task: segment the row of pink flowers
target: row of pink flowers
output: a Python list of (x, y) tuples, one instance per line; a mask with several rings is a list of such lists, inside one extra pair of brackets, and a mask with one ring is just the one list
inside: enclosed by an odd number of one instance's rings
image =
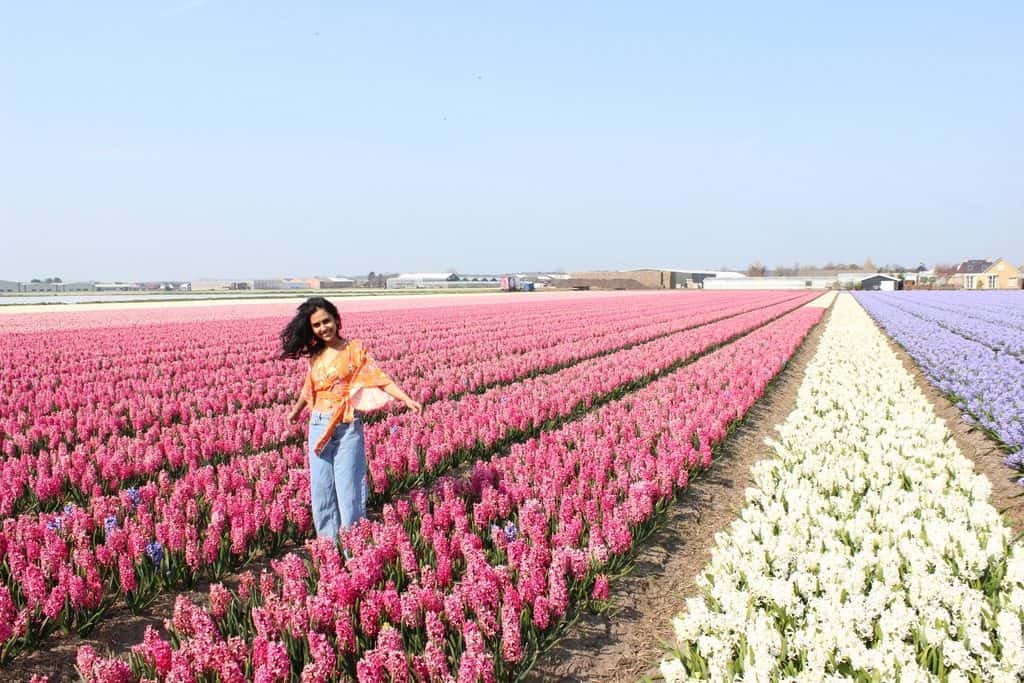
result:
[[(54, 376), (67, 407), (48, 414), (45, 407), (57, 405), (57, 399), (38, 388), (44, 377), (23, 380), (33, 390), (21, 392), (34, 402), (0, 415), (0, 442), (7, 456), (0, 478), (0, 514), (5, 516), (44, 503), (44, 509), (54, 509), (61, 498), (85, 499), (152, 476), (165, 468), (174, 470), (296, 440), (299, 436), (280, 421), (281, 405), (291, 400), (301, 366), (272, 359), (270, 348), (237, 352), (259, 360), (243, 364), (226, 352), (229, 342), (219, 337), (220, 347), (204, 346), (199, 352), (162, 364), (128, 354), (118, 380), (117, 373), (99, 368), (76, 372), (73, 367), (58, 368)], [(456, 371), (444, 365), (419, 378), (414, 374), (425, 361), (423, 352), (412, 352), (387, 362), (385, 367), (415, 395), (435, 399), (542, 372), (592, 356), (781, 299), (779, 294), (718, 301), (706, 309), (697, 309), (693, 299), (669, 306), (663, 298), (646, 306), (604, 314), (584, 310), (550, 327), (533, 350), (520, 354), (524, 327), (508, 331), (518, 333), (496, 345), (493, 328), (486, 340), (459, 344), (460, 337), (449, 337), (443, 346), (458, 362)], [(41, 375), (43, 364), (21, 363)], [(589, 337), (582, 334), (587, 325), (600, 332)], [(256, 432), (250, 440), (236, 436)], [(114, 376), (104, 383), (104, 374)]]
[[(204, 576), (216, 577), (260, 549), (273, 550), (287, 540), (304, 538), (309, 532), (308, 483), (303, 451), (294, 445), (280, 450), (226, 461), (216, 467), (192, 465), (176, 480), (163, 471), (156, 481), (134, 489), (93, 497), (88, 508), (74, 507), (60, 514), (25, 514), (5, 521), (0, 556), (13, 568), (6, 582), (21, 620), (8, 636), (25, 643), (61, 622), (72, 627), (85, 622), (116, 599), (124, 598), (131, 606), (143, 603), (159, 590)], [(540, 430), (548, 420), (569, 418), (574, 411), (751, 329), (797, 306), (805, 297), (652, 341), (624, 351), (591, 360), (550, 375), (465, 399), (455, 405), (431, 404), (423, 416), (406, 416), (367, 429), (371, 467), (377, 492), (385, 492), (381, 482), (391, 481), (389, 495), (410, 485), (418, 478), (476, 455), (486, 455), (511, 436)], [(440, 424), (453, 429), (425, 447), (398, 438), (402, 431), (414, 434)], [(411, 450), (415, 456), (399, 458), (395, 466), (379, 463), (391, 438), (398, 444), (389, 453)], [(411, 461), (420, 463), (426, 451), (437, 457), (412, 476), (400, 469)], [(161, 550), (159, 563), (145, 550), (154, 544)], [(494, 429), (480, 433), (480, 420)], [(81, 592), (76, 587), (81, 583), (91, 590)], [(440, 409), (443, 421), (431, 416)]]
[(637, 345), (617, 353), (584, 361), (556, 373), (543, 375), (455, 400), (434, 402), (422, 415), (399, 414), (367, 427), (367, 441), (372, 491), (379, 493), (395, 489), (395, 478), (410, 478), (413, 484), (425, 472), (429, 474), (453, 458), (462, 459), (464, 453), (473, 449), (491, 449), (497, 444), (543, 428), (546, 423), (589, 408), (596, 398), (628, 389), (629, 385), (757, 327), (805, 303), (810, 295), (802, 295), (788, 300)]
[[(0, 334), (35, 334), (41, 331), (52, 333), (116, 327), (137, 328), (153, 325), (188, 323), (217, 323), (231, 321), (241, 326), (254, 319), (272, 317), (281, 318), (290, 316), (306, 295), (299, 293), (291, 302), (242, 302), (235, 299), (210, 306), (201, 304), (169, 307), (129, 308), (103, 305), (102, 310), (83, 311), (79, 306), (50, 307), (44, 312), (25, 313), (10, 306), (0, 318)], [(510, 295), (506, 293), (478, 294), (468, 297), (461, 294), (423, 296), (375, 296), (371, 298), (349, 298), (346, 293), (320, 292), (336, 303), (344, 317), (365, 313), (387, 313), (393, 317), (410, 315), (421, 310), (444, 309), (448, 318), (462, 318), (467, 309), (485, 309), (490, 306), (514, 304), (518, 309), (531, 310), (535, 307), (565, 308), (567, 303), (574, 307), (582, 302), (576, 292), (547, 292), (541, 297), (534, 295)], [(640, 292), (592, 292), (587, 295), (587, 303), (604, 301), (616, 307), (622, 300), (647, 301), (657, 297), (672, 298), (676, 293), (644, 291)]]
[(328, 681), (351, 675), (362, 681), (495, 681), (514, 677), (573, 610), (608, 598), (608, 574), (619, 570), (637, 539), (650, 532), (679, 489), (689, 485), (692, 474), (710, 465), (714, 447), (759, 397), (824, 311), (804, 307), (579, 420), (512, 448), (510, 454), (477, 464), (469, 481), (447, 481), (385, 507), (380, 520), (364, 521), (341, 539), (350, 561), (329, 541), (308, 542), (309, 563), (293, 553), (273, 562), (273, 572), (246, 576), (235, 592), (214, 584), (205, 607), (179, 596), (166, 640), (150, 629), (129, 660), (102, 660), (90, 647), (80, 649), (77, 662), (85, 681), (129, 680), (182, 681), (216, 676), (221, 681)]
[[(257, 391), (256, 401), (266, 401), (267, 387), (289, 391), (299, 364), (279, 363), (275, 357), (275, 333), (281, 318), (250, 321), (245, 337), (239, 338), (236, 324), (207, 325), (199, 336), (195, 325), (151, 326), (140, 329), (96, 330), (71, 337), (55, 349), (51, 335), (43, 334), (20, 338), (2, 361), (6, 369), (0, 403), (3, 431), (11, 436), (27, 430), (28, 444), (42, 439), (46, 448), (56, 448), (60, 442), (72, 447), (80, 439), (96, 437), (102, 440), (126, 431), (142, 432), (153, 426), (234, 409), (251, 409), (249, 392)], [(385, 320), (361, 317), (349, 322), (349, 327), (372, 343), (381, 360), (422, 355), (410, 351), (400, 335), (410, 335), (418, 345), (425, 344), (423, 337), (447, 332), (449, 339), (440, 349), (456, 349), (463, 333), (493, 335), (504, 321), (493, 315), (489, 326), (451, 328), (451, 320), (397, 321), (384, 331)], [(16, 442), (4, 448), (27, 450), (25, 442)], [(62, 428), (61, 432), (43, 431), (50, 424)], [(124, 349), (115, 359), (110, 352), (111, 348)], [(461, 363), (467, 361), (464, 354), (457, 355)], [(523, 326), (518, 332), (525, 335), (529, 329)]]

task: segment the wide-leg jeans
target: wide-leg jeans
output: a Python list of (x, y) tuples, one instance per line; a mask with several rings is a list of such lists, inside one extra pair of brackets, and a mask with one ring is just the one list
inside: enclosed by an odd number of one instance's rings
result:
[(368, 487), (363, 423), (358, 417), (351, 423), (342, 423), (337, 426), (330, 440), (318, 456), (314, 451), (314, 447), (324, 433), (332, 415), (326, 412), (313, 412), (310, 417), (308, 437), (308, 448), (313, 522), (318, 536), (337, 540), (339, 529), (349, 528), (365, 516)]

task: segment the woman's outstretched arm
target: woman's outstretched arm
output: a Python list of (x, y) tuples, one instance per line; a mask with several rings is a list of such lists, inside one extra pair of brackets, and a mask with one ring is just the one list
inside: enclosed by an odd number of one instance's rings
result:
[(407, 395), (394, 381), (382, 387), (383, 391), (393, 397), (403, 402), (406, 407), (410, 410), (417, 413), (422, 412), (422, 405)]

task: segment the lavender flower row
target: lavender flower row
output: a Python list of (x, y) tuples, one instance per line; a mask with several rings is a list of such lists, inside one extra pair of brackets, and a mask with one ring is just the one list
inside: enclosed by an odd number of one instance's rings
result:
[[(856, 298), (868, 312), (916, 361), (931, 383), (948, 396), (965, 413), (964, 419), (981, 427), (1004, 443), (1011, 451), (1005, 463), (1024, 472), (1024, 362), (1014, 355), (993, 350), (994, 341), (990, 339), (988, 344), (970, 339), (940, 323), (934, 311), (924, 309), (920, 302), (927, 301), (922, 293), (911, 298), (889, 293), (857, 293)], [(1024, 296), (1012, 294), (1001, 301), (1017, 315), (1024, 306)], [(954, 325), (982, 334), (971, 318), (965, 315)], [(959, 294), (966, 300), (977, 295), (971, 291)], [(936, 301), (950, 300), (951, 294), (937, 296)]]
[(927, 296), (930, 292), (922, 292), (913, 297), (890, 298), (889, 303), (904, 312), (936, 324), (948, 330), (999, 352), (1013, 354), (1024, 361), (1024, 328), (1015, 323), (1013, 301), (1024, 307), (1024, 296), (1009, 292), (1002, 312), (984, 312), (974, 310), (969, 301), (977, 294), (972, 292), (940, 293), (946, 297), (959, 293), (959, 305), (942, 305), (942, 299), (932, 302)]
[(1018, 330), (1024, 330), (1024, 293), (1013, 291), (960, 292), (954, 291), (912, 291), (903, 293), (902, 298), (907, 302), (926, 309), (935, 309), (946, 310)]

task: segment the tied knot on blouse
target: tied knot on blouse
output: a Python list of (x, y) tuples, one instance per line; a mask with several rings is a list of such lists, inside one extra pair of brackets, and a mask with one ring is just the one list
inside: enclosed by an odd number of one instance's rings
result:
[(319, 455), (330, 440), (339, 423), (351, 423), (355, 418), (355, 412), (373, 410), (387, 404), (392, 398), (381, 389), (392, 381), (376, 364), (365, 348), (361, 340), (353, 339), (348, 341), (342, 349), (329, 356), (325, 350), (310, 360), (309, 370), (305, 378), (301, 394), (314, 412), (330, 412), (331, 416), (323, 435), (314, 447), (314, 452)]

